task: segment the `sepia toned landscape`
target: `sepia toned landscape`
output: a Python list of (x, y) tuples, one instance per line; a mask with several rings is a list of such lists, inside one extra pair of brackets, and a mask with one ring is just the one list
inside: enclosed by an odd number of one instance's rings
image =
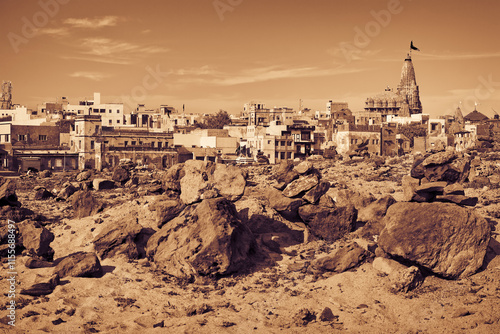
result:
[(500, 178), (499, 51), (492, 34), (499, 29), (495, 2), (383, 0), (372, 1), (156, 0), (145, 1), (51, 0), (26, 1), (0, 0), (0, 60), (0, 181), (1, 333), (500, 333)]

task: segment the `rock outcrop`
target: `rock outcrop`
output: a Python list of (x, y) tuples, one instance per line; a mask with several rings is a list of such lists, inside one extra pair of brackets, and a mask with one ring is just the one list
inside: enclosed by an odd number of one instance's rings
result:
[(102, 275), (102, 268), (99, 260), (95, 253), (77, 252), (69, 255), (63, 258), (58, 260), (58, 264), (56, 266), (53, 273), (60, 278), (69, 277), (98, 277)]
[(223, 198), (216, 198), (201, 201), (201, 203), (187, 207), (179, 216), (171, 220), (149, 239), (147, 246), (147, 257), (155, 264), (156, 268), (176, 277), (187, 278), (198, 276), (227, 275), (245, 268), (250, 264), (252, 255), (256, 252), (256, 241), (249, 228), (238, 219), (234, 204)]
[(357, 217), (357, 211), (353, 205), (334, 208), (335, 209), (308, 204), (300, 207), (298, 211), (300, 216), (309, 228), (311, 234), (317, 238), (329, 242), (333, 242), (353, 231)]

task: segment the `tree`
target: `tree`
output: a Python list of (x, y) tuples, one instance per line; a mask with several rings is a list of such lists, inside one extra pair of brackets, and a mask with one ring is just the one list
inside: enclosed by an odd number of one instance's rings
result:
[(221, 129), (226, 125), (231, 124), (231, 119), (227, 111), (223, 110), (219, 110), (218, 114), (213, 115), (209, 115), (204, 118), (202, 128), (215, 129)]

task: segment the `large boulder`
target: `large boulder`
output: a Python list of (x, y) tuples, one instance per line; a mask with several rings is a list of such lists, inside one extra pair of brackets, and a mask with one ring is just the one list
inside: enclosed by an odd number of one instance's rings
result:
[(446, 164), (450, 162), (456, 158), (457, 156), (455, 151), (444, 151), (446, 152), (441, 152), (433, 154), (429, 156), (422, 161), (422, 166), (427, 167), (433, 165), (441, 165)]
[[(430, 161), (425, 167), (425, 172), (424, 170), (425, 177), (429, 182), (446, 181), (448, 184), (457, 182), (462, 183), (468, 178), (470, 170), (470, 162), (468, 158), (457, 158), (446, 163), (438, 164), (436, 162), (444, 161), (447, 159), (428, 160)], [(428, 159), (434, 157), (430, 155), (422, 164), (424, 165)], [(441, 152), (434, 155), (437, 155), (449, 152)], [(450, 153), (450, 157), (455, 155)]]
[(93, 215), (103, 210), (104, 206), (103, 203), (100, 202), (93, 196), (91, 191), (87, 190), (81, 190), (73, 194), (69, 199), (72, 204), (72, 208), (74, 209), (74, 218), (81, 218)]
[(246, 181), (241, 169), (235, 166), (227, 166), (224, 164), (217, 164), (213, 173), (213, 178), (214, 186), (218, 191), (220, 195), (232, 201), (236, 201), (243, 195), (246, 185)]
[(377, 199), (370, 193), (366, 191), (359, 192), (359, 191), (348, 189), (333, 189), (334, 191), (333, 199), (337, 206), (344, 206), (353, 205), (357, 210), (361, 210)]
[(393, 257), (414, 263), (427, 268), (441, 276), (454, 279), (470, 276), (482, 266), (491, 233), (491, 228), (485, 219), (478, 215), (474, 210), (447, 203), (424, 203), (403, 202), (390, 205), (385, 218), (385, 227), (382, 231), (378, 240), (381, 248)]
[(304, 193), (317, 185), (319, 181), (318, 177), (313, 174), (309, 174), (311, 175), (302, 176), (288, 184), (283, 191), (283, 195), (289, 197), (294, 197), (300, 194)]
[(38, 223), (28, 220), (17, 224), (19, 231), (19, 239), (23, 246), (28, 252), (30, 255), (47, 259), (52, 260), (54, 254), (54, 250), (50, 247), (50, 243), (54, 240), (54, 234)]
[(300, 216), (309, 228), (312, 235), (318, 238), (329, 242), (333, 242), (353, 231), (357, 218), (357, 211), (352, 205), (334, 208), (335, 209), (308, 204), (300, 207), (298, 211)]
[(180, 181), (185, 174), (183, 170), (184, 164), (175, 164), (168, 169), (162, 179), (162, 186), (165, 192), (172, 193), (176, 193), (176, 194), (180, 193), (181, 188), (180, 187)]
[(136, 259), (144, 257), (144, 240), (146, 239), (145, 234), (151, 234), (149, 230), (143, 228), (143, 226), (138, 223), (135, 216), (128, 216), (125, 220), (108, 222), (107, 226), (95, 237), (93, 241), (95, 250), (98, 255), (102, 259), (123, 255), (129, 259)]
[(119, 166), (115, 168), (112, 175), (112, 180), (116, 182), (122, 183), (122, 184), (126, 182), (130, 178), (130, 174), (129, 170), (123, 167)]
[(147, 257), (155, 263), (156, 268), (176, 277), (183, 278), (190, 278), (195, 276), (224, 275), (236, 272), (247, 267), (251, 261), (251, 255), (256, 252), (256, 241), (249, 228), (238, 219), (234, 204), (223, 198), (203, 200), (201, 203), (187, 207), (179, 216), (171, 220), (149, 239), (147, 246)]
[(306, 174), (309, 172), (313, 170), (313, 166), (312, 162), (308, 161), (302, 161), (296, 166), (295, 166), (293, 170), (299, 174), (304, 175), (302, 174)]
[(63, 258), (58, 260), (58, 263), (54, 269), (54, 274), (60, 278), (67, 277), (100, 277), (102, 274), (102, 267), (98, 258), (95, 253), (77, 252), (69, 255)]
[(15, 180), (3, 178), (4, 177), (0, 177), (0, 207), (3, 206), (20, 206), (20, 202), (19, 204), (17, 197), (15, 190), (16, 190), (16, 184)]

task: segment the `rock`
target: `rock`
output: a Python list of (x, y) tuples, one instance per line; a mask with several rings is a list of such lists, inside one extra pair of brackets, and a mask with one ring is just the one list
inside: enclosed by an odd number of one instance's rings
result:
[(292, 170), (301, 175), (306, 174), (312, 170), (313, 169), (313, 165), (312, 162), (308, 161), (303, 161), (293, 168), (294, 169)]
[(246, 181), (241, 169), (235, 166), (227, 166), (224, 164), (217, 164), (214, 171), (213, 176), (214, 188), (217, 189), (219, 194), (224, 197), (231, 201), (235, 201), (239, 199), (243, 194), (246, 186)]
[(164, 195), (157, 197), (156, 202), (151, 206), (151, 210), (156, 211), (157, 219), (157, 226), (160, 228), (169, 221), (177, 216), (186, 207), (185, 204), (177, 200), (172, 200), (167, 196)]
[(51, 193), (44, 188), (41, 188), (37, 190), (34, 196), (34, 199), (37, 200), (45, 200), (56, 197)]
[(184, 164), (175, 164), (167, 170), (166, 174), (163, 176), (162, 180), (162, 184), (164, 191), (169, 192), (180, 192), (181, 188), (180, 187), (180, 180), (184, 177), (185, 173), (183, 170)]
[(435, 199), (436, 201), (453, 203), (464, 206), (472, 206), (472, 207), (476, 205), (478, 201), (478, 197), (470, 197), (462, 195), (437, 195)]
[(378, 257), (374, 259), (372, 264), (373, 268), (387, 275), (391, 283), (390, 290), (395, 293), (398, 292), (403, 292), (405, 293), (419, 287), (423, 283), (424, 279), (419, 269), (415, 266), (407, 267), (392, 259)]
[(78, 190), (77, 188), (70, 184), (69, 184), (58, 193), (57, 198), (61, 199), (66, 200)]
[(402, 202), (391, 205), (384, 219), (385, 227), (382, 231), (378, 240), (380, 247), (393, 257), (398, 257), (427, 268), (440, 276), (453, 279), (467, 277), (476, 272), (482, 266), (491, 232), (491, 228), (488, 223), (471, 209), (464, 208), (454, 204), (444, 203), (411, 203)]
[(130, 171), (125, 168), (119, 166), (115, 168), (112, 175), (112, 180), (116, 182), (118, 182), (122, 184), (126, 182), (126, 181), (130, 179)]
[(136, 221), (136, 217), (130, 216), (125, 220), (117, 222), (113, 221), (103, 228), (100, 234), (95, 237), (93, 241), (95, 250), (99, 257), (103, 259), (120, 255), (124, 255), (129, 259), (138, 259), (144, 257), (144, 246), (138, 243), (141, 233), (146, 233), (141, 225)]
[(313, 174), (310, 175), (302, 176), (288, 184), (283, 191), (283, 195), (287, 197), (294, 197), (300, 194), (309, 190), (318, 184), (319, 181), (317, 176)]
[(318, 203), (316, 203), (320, 206), (330, 208), (335, 208), (336, 206), (334, 201), (328, 194), (324, 194), (320, 199)]
[(180, 181), (180, 186), (181, 190), (180, 199), (187, 205), (198, 202), (202, 200), (201, 196), (204, 192), (212, 189), (212, 183), (209, 177), (211, 177), (215, 168), (214, 163), (196, 160), (189, 160), (184, 163), (183, 171), (185, 174)]
[(358, 210), (358, 214), (357, 219), (362, 222), (370, 222), (375, 223), (380, 221), (385, 216), (387, 211), (390, 206), (397, 202), (391, 195), (387, 195), (371, 203), (367, 206)]
[(333, 321), (337, 318), (329, 307), (325, 307), (321, 313), (319, 317), (319, 320), (323, 322), (329, 322)]
[(76, 177), (76, 181), (79, 182), (85, 181), (89, 179), (92, 175), (92, 172), (87, 170), (79, 173)]
[(424, 159), (422, 163), (423, 167), (427, 167), (431, 165), (443, 165), (448, 163), (455, 159), (457, 156), (455, 151), (444, 151), (446, 152), (441, 152), (433, 154)]
[(447, 185), (443, 190), (443, 193), (446, 195), (465, 195), (465, 193), (464, 189), (462, 185), (458, 183), (454, 183), (454, 184)]
[(330, 187), (330, 183), (325, 181), (321, 181), (320, 183), (308, 191), (306, 193), (302, 198), (306, 201), (312, 204), (316, 204), (320, 199), (328, 190)]
[(414, 195), (417, 188), (419, 187), (420, 181), (419, 179), (406, 175), (402, 177), (402, 186), (404, 194), (403, 201), (407, 202), (411, 201)]
[(303, 308), (298, 311), (293, 317), (293, 323), (297, 326), (307, 326), (308, 323), (312, 321), (316, 320), (316, 314), (307, 309)]
[(33, 222), (28, 220), (17, 224), (19, 231), (19, 240), (30, 255), (47, 259), (52, 260), (54, 254), (54, 250), (50, 247), (50, 243), (54, 240), (54, 234), (36, 222)]
[(299, 198), (295, 199), (289, 198), (283, 195), (282, 192), (269, 186), (266, 190), (263, 195), (266, 196), (270, 206), (272, 208), (279, 212), (283, 217), (291, 221), (295, 221), (299, 219), (298, 210), (301, 205), (305, 202)]
[(115, 188), (115, 184), (113, 181), (105, 179), (94, 179), (93, 182), (93, 188), (98, 191), (99, 190), (113, 189)]
[(359, 246), (356, 242), (352, 242), (342, 247), (337, 249), (332, 253), (328, 255), (318, 259), (314, 260), (311, 265), (314, 269), (322, 271), (329, 271), (333, 272), (340, 273), (357, 266), (366, 258), (367, 254), (365, 250)]
[(40, 217), (31, 210), (24, 207), (10, 206), (0, 206), (0, 216), (6, 223), (5, 219), (9, 219), (14, 221), (17, 222), (21, 222), (27, 219), (37, 220), (36, 219)]
[(36, 283), (25, 289), (21, 289), (20, 294), (25, 295), (36, 296), (40, 296), (47, 295), (51, 293), (52, 293), (55, 288), (59, 283), (59, 278), (57, 275), (53, 275), (47, 282)]
[(451, 183), (459, 182), (460, 183), (464, 182), (468, 177), (470, 168), (470, 164), (468, 160), (464, 158), (454, 160), (452, 163), (440, 165), (436, 165), (432, 164), (428, 165), (425, 169), (425, 177), (429, 182), (445, 181), (450, 184)]
[(3, 206), (20, 206), (20, 203), (18, 201), (17, 196), (15, 192), (16, 187), (16, 183), (15, 180), (11, 179), (7, 179), (2, 177), (0, 177), (0, 207)]
[(294, 166), (292, 161), (286, 160), (280, 163), (277, 167), (275, 173), (275, 179), (276, 183), (274, 187), (279, 190), (283, 190), (287, 185), (299, 177), (299, 174), (294, 170)]
[(147, 255), (149, 260), (154, 262), (156, 268), (176, 277), (185, 278), (200, 276), (226, 275), (247, 268), (252, 261), (252, 256), (257, 251), (255, 238), (247, 226), (238, 219), (234, 204), (223, 198), (216, 198), (203, 201), (199, 204), (187, 207), (179, 216), (171, 220), (150, 238), (147, 245)]
[(124, 186), (129, 188), (135, 185), (138, 185), (139, 183), (139, 177), (134, 175), (135, 176), (131, 176), (129, 180), (126, 182)]
[(41, 260), (29, 257), (31, 258), (26, 259), (25, 266), (30, 269), (44, 268), (49, 267), (53, 267), (53, 263), (48, 261)]
[(73, 194), (69, 199), (72, 204), (72, 208), (74, 209), (74, 218), (81, 218), (93, 215), (103, 210), (104, 205), (97, 200), (92, 194), (90, 190), (81, 190)]
[(38, 176), (40, 177), (38, 178), (48, 178), (52, 176), (52, 172), (49, 170), (43, 170), (45, 171), (41, 171)]
[(53, 274), (57, 275), (59, 278), (70, 277), (100, 277), (102, 274), (102, 268), (100, 262), (95, 253), (77, 252), (69, 255), (59, 260), (54, 270)]
[(359, 210), (367, 206), (371, 203), (377, 199), (370, 193), (366, 192), (360, 193), (362, 192), (355, 191), (348, 189), (343, 189), (339, 190), (335, 189), (336, 193), (333, 199), (337, 206), (345, 206), (352, 205), (358, 210)]
[(444, 189), (447, 185), (447, 182), (429, 182), (423, 184), (416, 188), (415, 192), (420, 194), (423, 193), (437, 193), (442, 194), (444, 190)]
[(424, 158), (416, 158), (414, 162), (411, 169), (410, 174), (411, 177), (419, 180), (425, 177), (425, 169), (423, 164), (422, 163), (424, 160)]
[(406, 293), (422, 285), (424, 278), (417, 266), (412, 266), (396, 272), (394, 275), (389, 276), (392, 284), (390, 289), (394, 292), (402, 292)]
[(251, 197), (249, 198), (245, 197), (234, 203), (238, 217), (251, 231), (256, 236), (261, 235), (263, 243), (270, 239), (270, 244), (275, 244), (279, 247), (286, 247), (303, 242), (304, 238), (304, 229), (297, 226), (297, 225), (286, 220), (273, 209), (258, 199)]
[(339, 239), (350, 232), (353, 231), (357, 217), (357, 211), (352, 205), (344, 207), (338, 207), (333, 209), (311, 205), (309, 204), (300, 207), (298, 211), (300, 216), (309, 228), (312, 235), (320, 239), (330, 242), (332, 242)]

